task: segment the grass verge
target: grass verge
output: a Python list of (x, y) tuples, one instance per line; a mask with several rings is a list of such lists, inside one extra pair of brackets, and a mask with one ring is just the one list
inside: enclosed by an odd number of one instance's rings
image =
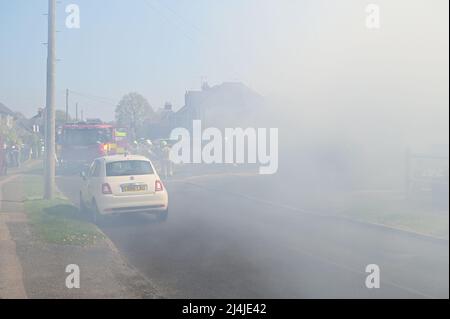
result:
[(85, 246), (93, 244), (98, 240), (105, 238), (103, 234), (99, 232), (98, 228), (94, 225), (84, 220), (80, 214), (78, 208), (60, 193), (52, 200), (43, 200), (43, 180), (42, 176), (36, 175), (25, 175), (23, 180), (25, 192), (25, 210), (29, 217), (33, 234), (42, 240), (48, 243)]
[(393, 227), (425, 234), (446, 239), (449, 239), (449, 215), (448, 210), (442, 209), (439, 210), (431, 208), (427, 205), (419, 202), (409, 202), (401, 198), (387, 194), (361, 194), (353, 197), (348, 201), (346, 209), (340, 213), (347, 217), (361, 221), (381, 224)]

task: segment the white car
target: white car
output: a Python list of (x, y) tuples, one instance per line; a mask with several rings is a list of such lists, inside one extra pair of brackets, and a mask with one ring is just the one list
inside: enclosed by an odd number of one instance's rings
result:
[(95, 223), (100, 215), (132, 213), (151, 212), (156, 213), (160, 220), (165, 220), (168, 215), (168, 194), (151, 161), (142, 155), (121, 155), (107, 156), (96, 159), (91, 165), (88, 171), (81, 173), (83, 184), (80, 191), (80, 209), (92, 212)]

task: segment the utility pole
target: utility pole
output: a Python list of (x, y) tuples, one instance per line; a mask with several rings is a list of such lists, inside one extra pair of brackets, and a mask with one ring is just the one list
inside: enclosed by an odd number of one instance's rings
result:
[(66, 121), (64, 122), (68, 123), (69, 119), (69, 89), (66, 89)]
[(45, 149), (46, 153), (45, 160), (45, 181), (44, 198), (49, 200), (54, 198), (55, 190), (55, 162), (56, 158), (55, 153), (55, 97), (56, 99), (55, 88), (56, 62), (56, 51), (55, 47), (56, 35), (56, 0), (48, 0), (48, 38), (47, 75), (46, 108), (46, 138)]
[(76, 104), (76, 113), (75, 111), (76, 115), (76, 121), (78, 121), (78, 101)]

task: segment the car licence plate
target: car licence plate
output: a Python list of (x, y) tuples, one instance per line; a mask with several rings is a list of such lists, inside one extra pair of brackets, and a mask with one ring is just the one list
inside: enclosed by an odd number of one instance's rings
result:
[(133, 192), (146, 191), (148, 188), (149, 187), (145, 184), (129, 184), (125, 185), (121, 185), (122, 192)]

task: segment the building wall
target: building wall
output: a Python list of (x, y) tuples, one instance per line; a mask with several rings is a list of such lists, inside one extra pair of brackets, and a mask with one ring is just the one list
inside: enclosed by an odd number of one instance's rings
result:
[(14, 120), (15, 119), (11, 116), (6, 114), (0, 114), (0, 122), (2, 126), (5, 126), (9, 128), (12, 128)]

